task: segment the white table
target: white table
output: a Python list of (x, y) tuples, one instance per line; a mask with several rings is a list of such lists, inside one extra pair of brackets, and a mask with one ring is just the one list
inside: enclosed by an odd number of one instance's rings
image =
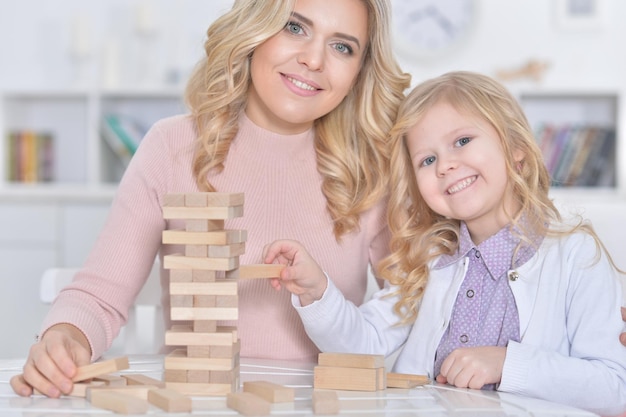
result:
[[(461, 389), (439, 384), (411, 389), (390, 389), (376, 392), (338, 391), (342, 415), (380, 417), (384, 416), (403, 417), (407, 416), (440, 417), (453, 415), (457, 417), (521, 416), (550, 417), (596, 416), (591, 413), (566, 406), (535, 399), (531, 399), (503, 393)], [(39, 396), (27, 398), (16, 396), (9, 385), (10, 377), (21, 372), (24, 360), (0, 360), (0, 417), (54, 417), (58, 416), (81, 417), (115, 415), (112, 412), (91, 406), (85, 399), (66, 397), (55, 399)], [(266, 360), (241, 359), (241, 381), (265, 380), (296, 388), (296, 397), (294, 403), (272, 404), (271, 416), (313, 416), (311, 404), (313, 364), (306, 364)], [(193, 414), (205, 416), (237, 416), (237, 412), (226, 407), (225, 397), (193, 397)], [(162, 356), (130, 356), (130, 368), (122, 373), (138, 373), (161, 379)], [(170, 415), (151, 405), (148, 416), (165, 416)], [(178, 413), (171, 416), (187, 416), (193, 415)]]

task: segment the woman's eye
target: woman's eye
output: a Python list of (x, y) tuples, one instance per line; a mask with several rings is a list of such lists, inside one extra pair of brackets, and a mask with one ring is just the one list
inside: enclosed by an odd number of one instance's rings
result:
[(341, 53), (344, 54), (352, 55), (353, 53), (353, 49), (350, 45), (342, 43), (339, 43), (335, 45), (335, 49)]
[(286, 30), (293, 34), (299, 34), (303, 32), (303, 28), (302, 27), (299, 23), (295, 22), (288, 22), (285, 28), (286, 28)]
[(461, 147), (464, 146), (470, 142), (471, 142), (471, 138), (467, 137), (462, 137), (456, 141), (457, 146)]
[(434, 163), (436, 159), (434, 156), (431, 156), (426, 158), (422, 161), (421, 166), (428, 166)]

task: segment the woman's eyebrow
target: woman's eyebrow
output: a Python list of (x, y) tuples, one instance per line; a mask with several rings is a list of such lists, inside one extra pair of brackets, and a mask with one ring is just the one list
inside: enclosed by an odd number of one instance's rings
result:
[[(355, 37), (351, 35), (344, 33), (338, 32), (334, 32), (334, 36), (342, 38), (348, 41), (354, 42), (360, 50), (361, 46), (359, 40)], [(292, 17), (296, 18), (304, 23), (309, 26), (314, 26), (314, 22), (302, 15), (296, 12), (292, 12)]]

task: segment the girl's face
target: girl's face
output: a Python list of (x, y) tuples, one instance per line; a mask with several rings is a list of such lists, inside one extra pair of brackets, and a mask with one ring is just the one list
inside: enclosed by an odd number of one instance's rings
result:
[(338, 106), (353, 86), (360, 70), (368, 40), (368, 12), (362, 0), (297, 0), (291, 19), (283, 30), (257, 47), (253, 53), (251, 61), (251, 83), (246, 111), (247, 116), (258, 125), (274, 132), (285, 134), (300, 133), (310, 128), (315, 120), (328, 113)]
[(415, 172), (419, 191), (427, 205), (434, 211), (442, 216), (465, 221), (475, 244), (478, 244), (497, 232), (509, 222), (505, 214), (505, 210), (510, 214), (516, 213), (517, 208), (509, 190), (504, 154), (500, 139), (494, 128), (482, 119), (460, 113), (452, 106), (444, 102), (440, 102), (425, 113), (419, 122), (409, 130), (407, 137), (407, 145)]

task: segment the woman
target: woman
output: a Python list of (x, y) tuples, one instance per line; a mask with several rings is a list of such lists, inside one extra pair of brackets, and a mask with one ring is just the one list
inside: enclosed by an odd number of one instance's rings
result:
[[(262, 244), (280, 238), (302, 240), (327, 271), (339, 278), (336, 283), (348, 299), (360, 305), (366, 290), (367, 267), (386, 255), (388, 238), (385, 219), (385, 192), (389, 158), (385, 138), (411, 78), (400, 70), (391, 53), (388, 1), (384, 0), (236, 0), (231, 10), (210, 25), (205, 46), (206, 55), (189, 81), (186, 98), (192, 114), (171, 117), (155, 124), (145, 137), (121, 181), (106, 224), (89, 257), (72, 284), (61, 292), (43, 323), (40, 340), (32, 347), (22, 375), (13, 378), (11, 384), (17, 394), (31, 396), (33, 388), (53, 398), (70, 391), (76, 367), (97, 359), (108, 348), (126, 320), (128, 310), (145, 281), (157, 253), (160, 257), (181, 249), (161, 245), (162, 230), (177, 226), (163, 220), (161, 205), (165, 194), (209, 191), (245, 193), (245, 216), (226, 222), (226, 228), (248, 230), (246, 252), (240, 259), (242, 264), (262, 263)], [(241, 356), (312, 361), (318, 351), (305, 333), (286, 292), (276, 293), (266, 280), (240, 283), (238, 332), (241, 340)], [(169, 313), (168, 275), (162, 271), (164, 313)]]

